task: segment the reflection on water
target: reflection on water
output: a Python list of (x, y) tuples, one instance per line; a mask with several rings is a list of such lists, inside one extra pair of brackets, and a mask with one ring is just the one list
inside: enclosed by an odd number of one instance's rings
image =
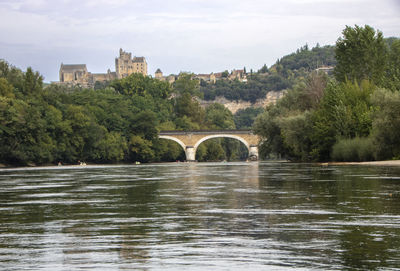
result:
[(87, 269), (91, 270), (158, 269), (162, 270), (213, 269), (328, 269), (332, 270), (353, 269), (394, 269), (400, 267), (400, 168), (391, 167), (323, 167), (305, 164), (277, 163), (177, 163), (138, 166), (68, 167), (0, 170), (0, 269), (9, 270), (66, 270)]

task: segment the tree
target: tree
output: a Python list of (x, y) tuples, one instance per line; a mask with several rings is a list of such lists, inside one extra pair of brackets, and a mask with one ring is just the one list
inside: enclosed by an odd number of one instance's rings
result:
[(281, 134), (281, 129), (278, 118), (281, 113), (281, 109), (273, 105), (268, 107), (264, 113), (259, 115), (256, 119), (253, 126), (254, 132), (260, 136), (262, 140), (261, 139), (260, 157), (270, 157), (271, 154), (276, 154), (285, 157), (289, 151), (285, 148)]
[(152, 142), (142, 138), (142, 137), (134, 135), (133, 134), (130, 138), (128, 143), (130, 156), (130, 160), (133, 161), (147, 162), (152, 160), (153, 159), (155, 154), (153, 149), (151, 148), (152, 146)]
[(264, 64), (262, 68), (257, 72), (260, 73), (267, 73), (268, 72), (268, 68), (266, 64)]
[(344, 35), (337, 40), (335, 50), (337, 62), (334, 72), (337, 80), (343, 82), (347, 80), (354, 81), (359, 81), (366, 79), (378, 85), (383, 83), (384, 76), (387, 63), (387, 53), (382, 32), (376, 31), (371, 26), (360, 27), (356, 25), (354, 28), (347, 26), (342, 33)]
[(137, 113), (132, 120), (130, 127), (131, 134), (132, 133), (136, 135), (139, 135), (147, 140), (152, 140), (157, 137), (157, 133), (158, 133), (156, 128), (157, 122), (156, 114), (154, 112), (150, 111), (146, 110), (148, 111), (142, 111)]
[(8, 97), (10, 98), (14, 98), (15, 96), (13, 92), (13, 86), (4, 78), (0, 78), (0, 96)]
[(235, 129), (235, 125), (231, 111), (223, 106), (222, 104), (214, 103), (206, 108), (206, 113), (205, 117), (208, 124), (210, 128), (215, 129)]
[(219, 139), (210, 139), (200, 144), (197, 152), (199, 156), (196, 158), (200, 161), (215, 161), (222, 160), (226, 158), (225, 152), (221, 145), (221, 140)]
[(332, 148), (337, 141), (343, 139), (351, 139), (357, 137), (367, 137), (370, 133), (372, 126), (372, 116), (373, 109), (371, 105), (370, 97), (375, 87), (369, 81), (365, 80), (360, 84), (348, 81), (344, 83), (332, 83), (327, 86), (322, 100), (318, 108), (312, 116), (313, 131), (310, 135), (312, 146), (311, 156), (316, 160), (325, 161), (330, 159)]
[(104, 137), (99, 141), (97, 145), (98, 153), (97, 161), (104, 162), (118, 162), (124, 159), (125, 154), (127, 151), (127, 145), (126, 138), (122, 137), (120, 133), (113, 132), (109, 133), (106, 133)]
[(32, 94), (37, 93), (43, 89), (43, 77), (37, 72), (33, 72), (32, 68), (28, 67), (26, 72), (23, 76), (23, 90), (24, 94)]
[(230, 75), (229, 74), (228, 70), (224, 70), (226, 71), (222, 72), (221, 76), (224, 78), (226, 78)]
[(199, 80), (193, 80), (193, 74), (189, 73), (180, 73), (178, 79), (174, 82), (173, 87), (174, 92), (178, 94), (179, 95), (183, 95), (184, 93), (188, 93), (192, 96), (197, 96), (201, 98), (203, 94), (199, 92)]
[[(181, 95), (181, 96), (176, 98), (175, 112), (178, 119), (184, 120), (185, 119), (189, 121), (190, 122), (198, 124), (195, 126), (202, 126), (204, 122), (205, 112), (204, 110), (197, 101), (193, 100), (192, 96), (187, 92), (186, 92)], [(181, 126), (178, 124), (182, 124), (182, 122), (178, 120), (177, 127), (186, 128)], [(188, 121), (184, 121), (185, 124)]]
[(389, 89), (397, 91), (400, 91), (400, 39), (393, 39), (393, 40), (390, 45), (388, 69), (387, 68), (385, 82), (384, 86)]
[(239, 110), (235, 113), (234, 118), (235, 125), (237, 129), (250, 129), (253, 125), (254, 121), (259, 114), (263, 113), (263, 108), (258, 108), (250, 107), (248, 108)]
[(154, 98), (162, 98), (164, 99), (168, 97), (171, 91), (170, 87), (168, 82), (163, 82), (159, 80), (151, 78), (142, 74), (138, 73), (134, 73), (123, 79), (113, 81), (110, 85), (112, 87), (118, 92), (122, 94), (129, 95), (133, 96), (134, 95), (144, 96), (149, 95)]
[(400, 159), (400, 92), (393, 92), (383, 89), (376, 90), (372, 96), (372, 102), (377, 108), (374, 114), (372, 133), (371, 132), (376, 148), (377, 159), (389, 159), (393, 158)]
[(289, 150), (288, 154), (289, 158), (296, 160), (305, 161), (311, 160), (310, 159), (311, 144), (310, 135), (312, 132), (312, 128), (311, 115), (307, 110), (302, 114), (296, 115), (285, 118), (281, 120), (280, 126), (284, 144), (287, 150)]

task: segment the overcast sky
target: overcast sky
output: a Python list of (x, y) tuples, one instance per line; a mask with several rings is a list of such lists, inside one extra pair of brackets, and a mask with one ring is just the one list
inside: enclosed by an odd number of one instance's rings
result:
[(317, 42), (321, 45), (334, 44), (346, 25), (369, 25), (382, 31), (385, 37), (394, 36), (400, 37), (400, 0), (218, 0), (0, 0), (0, 58), (25, 70), (29, 65), (44, 75), (46, 81), (58, 81), (58, 73), (61, 62), (65, 64), (86, 64), (90, 72), (105, 72), (109, 68), (115, 70), (114, 60), (121, 48), (138, 56), (146, 56), (151, 75), (158, 67), (166, 74), (188, 71), (199, 73), (205, 73), (244, 68), (258, 70), (263, 64), (272, 65), (279, 58), (294, 51), (306, 43), (312, 48)]

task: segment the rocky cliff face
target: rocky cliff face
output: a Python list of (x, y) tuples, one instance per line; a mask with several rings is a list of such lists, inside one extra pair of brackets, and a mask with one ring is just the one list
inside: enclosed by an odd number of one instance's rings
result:
[(244, 109), (251, 107), (264, 107), (270, 104), (275, 104), (277, 100), (284, 96), (285, 91), (271, 91), (266, 94), (266, 97), (263, 99), (259, 99), (254, 103), (253, 104), (247, 101), (240, 100), (238, 101), (232, 101), (228, 100), (224, 97), (216, 97), (216, 99), (212, 101), (210, 101), (198, 100), (201, 106), (205, 108), (206, 107), (211, 104), (215, 103), (219, 103), (223, 105), (227, 108), (234, 114), (239, 110)]

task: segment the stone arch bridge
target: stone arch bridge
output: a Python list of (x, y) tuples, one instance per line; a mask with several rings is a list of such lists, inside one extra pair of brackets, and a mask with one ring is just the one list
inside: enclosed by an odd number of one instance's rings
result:
[(186, 156), (186, 161), (196, 161), (195, 157), (198, 146), (203, 142), (209, 139), (216, 138), (233, 138), (238, 140), (242, 142), (247, 148), (249, 152), (249, 158), (252, 160), (258, 160), (258, 144), (260, 139), (256, 134), (255, 136), (251, 130), (199, 130), (197, 131), (161, 131), (159, 134), (159, 138), (163, 139), (172, 140), (178, 143), (184, 149)]

